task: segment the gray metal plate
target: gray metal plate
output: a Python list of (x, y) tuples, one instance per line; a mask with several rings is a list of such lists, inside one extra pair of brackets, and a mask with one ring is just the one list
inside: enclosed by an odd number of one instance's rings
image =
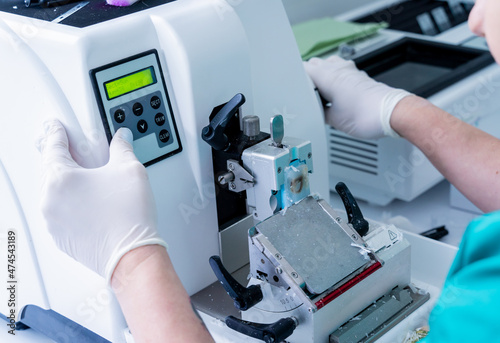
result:
[(353, 248), (351, 239), (332, 217), (328, 215), (313, 197), (308, 197), (298, 203), (260, 223), (256, 227), (282, 255), (296, 272), (303, 278), (309, 291), (315, 294), (322, 293), (352, 274), (369, 262), (360, 254), (358, 246)]

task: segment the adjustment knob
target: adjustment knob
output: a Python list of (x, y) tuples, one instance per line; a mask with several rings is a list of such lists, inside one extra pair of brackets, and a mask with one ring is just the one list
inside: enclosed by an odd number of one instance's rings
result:
[(243, 118), (243, 134), (248, 137), (252, 138), (258, 136), (260, 133), (260, 120), (258, 116), (252, 115), (248, 115)]

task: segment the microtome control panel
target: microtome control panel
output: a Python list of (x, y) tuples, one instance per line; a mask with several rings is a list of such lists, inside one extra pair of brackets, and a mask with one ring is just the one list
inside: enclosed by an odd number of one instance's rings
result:
[(132, 131), (134, 142), (134, 151), (140, 162), (147, 166), (180, 152), (182, 148), (175, 122), (170, 99), (164, 79), (156, 50), (151, 50), (90, 71), (105, 130), (109, 140), (120, 127), (127, 127)]

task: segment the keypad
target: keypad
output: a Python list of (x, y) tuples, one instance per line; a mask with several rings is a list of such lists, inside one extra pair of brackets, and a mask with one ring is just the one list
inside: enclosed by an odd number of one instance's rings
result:
[(142, 137), (151, 134), (155, 135), (158, 145), (161, 148), (170, 144), (173, 142), (170, 125), (166, 119), (167, 107), (162, 100), (160, 90), (138, 98), (137, 98), (110, 109), (111, 118), (113, 118), (116, 130), (120, 127), (128, 127), (133, 133), (134, 141)]
[[(182, 146), (176, 126), (174, 113), (175, 105), (175, 98), (170, 98), (165, 82), (157, 51), (152, 49), (94, 69), (90, 70), (90, 74), (100, 111), (101, 118), (109, 142), (120, 127), (127, 127), (132, 131), (134, 152), (139, 161), (147, 167), (181, 152)], [(109, 92), (110, 82), (117, 82), (120, 88), (111, 88), (111, 98)], [(128, 75), (136, 75), (130, 79)]]

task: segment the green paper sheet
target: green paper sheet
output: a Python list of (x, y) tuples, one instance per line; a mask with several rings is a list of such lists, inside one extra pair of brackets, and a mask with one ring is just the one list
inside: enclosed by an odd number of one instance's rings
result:
[(371, 23), (363, 24), (338, 21), (331, 18), (322, 18), (301, 23), (293, 26), (293, 31), (303, 60), (307, 60), (312, 57), (320, 55), (336, 48), (342, 44), (367, 37), (376, 33), (382, 28), (387, 27), (387, 23)]

